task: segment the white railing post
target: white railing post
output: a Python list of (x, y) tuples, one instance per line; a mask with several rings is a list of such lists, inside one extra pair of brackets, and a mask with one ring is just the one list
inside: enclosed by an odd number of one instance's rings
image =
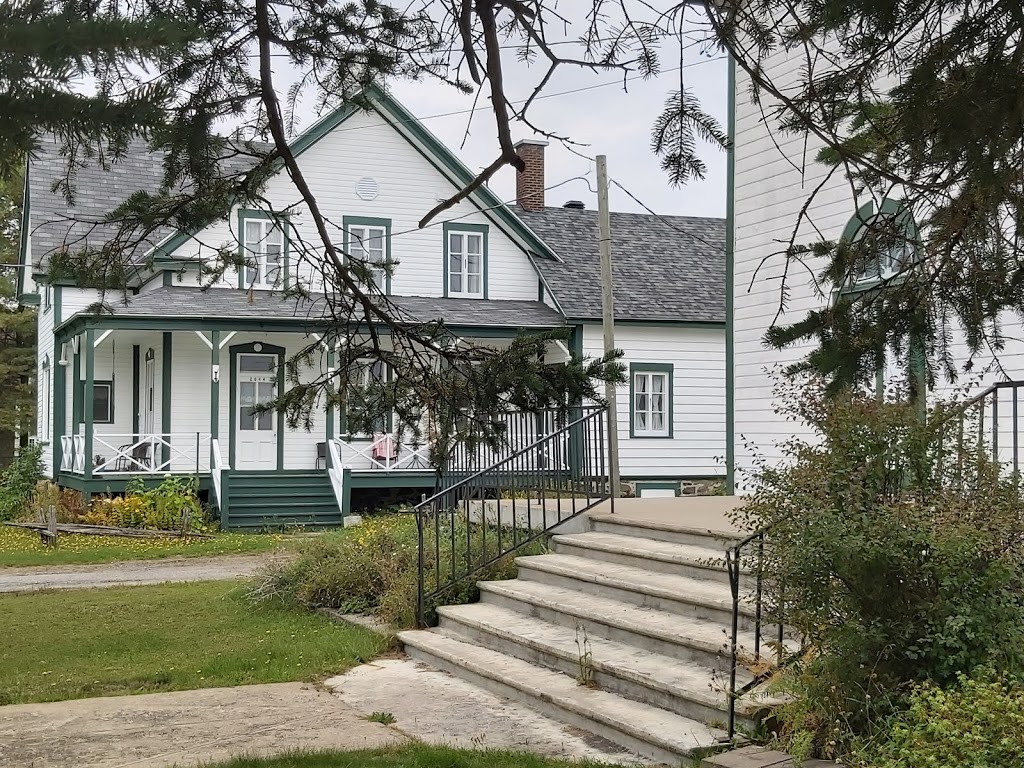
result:
[(329, 456), (328, 474), (331, 485), (339, 510), (343, 517), (346, 511), (344, 481), (344, 476), (345, 468), (342, 463), (338, 440), (331, 439), (327, 441)]

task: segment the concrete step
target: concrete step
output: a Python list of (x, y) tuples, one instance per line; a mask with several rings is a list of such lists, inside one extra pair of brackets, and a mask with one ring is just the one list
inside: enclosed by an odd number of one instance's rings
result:
[(557, 535), (552, 538), (552, 548), (555, 553), (575, 556), (668, 574), (715, 581), (728, 584), (729, 579), (726, 567), (724, 550), (690, 544), (678, 544), (655, 539), (592, 531), (586, 533), (571, 535)]
[(723, 551), (745, 537), (745, 534), (727, 531), (718, 531), (672, 523), (625, 517), (619, 514), (591, 514), (589, 517), (592, 530), (596, 532), (655, 539), (665, 542), (693, 545)]
[[(633, 646), (643, 651), (694, 662), (721, 671), (727, 671), (730, 665), (728, 628), (720, 623), (639, 606), (617, 600), (533, 581), (517, 580), (480, 582), (481, 601), (573, 629), (581, 624), (592, 637), (600, 637)], [(740, 652), (752, 654), (754, 639), (752, 632), (741, 632), (739, 639)]]
[[(581, 653), (591, 652), (589, 667), (599, 688), (709, 724), (727, 722), (727, 701), (728, 675), (706, 666), (640, 650), (634, 646), (589, 635), (584, 631), (543, 621), (496, 606), (477, 603), (472, 605), (448, 606), (439, 609), (440, 631), (444, 634), (550, 669), (562, 672), (578, 679), (581, 673)], [(756, 726), (755, 717), (764, 707), (749, 698), (736, 703), (741, 727), (752, 729)], [(752, 677), (743, 669), (738, 676), (738, 685), (743, 687)]]
[[(731, 626), (733, 604), (731, 590), (728, 584), (662, 573), (570, 555), (556, 554), (516, 557), (519, 580), (533, 581), (657, 610), (719, 623), (722, 627)], [(744, 629), (754, 629), (754, 608), (742, 599), (740, 605), (740, 626)]]
[(574, 678), (435, 631), (400, 632), (399, 638), (411, 656), (500, 695), (525, 704), (538, 711), (568, 724), (597, 734), (646, 758), (670, 764), (677, 764), (695, 750), (716, 745), (726, 736), (723, 731), (710, 728), (695, 720), (601, 690), (578, 685)]

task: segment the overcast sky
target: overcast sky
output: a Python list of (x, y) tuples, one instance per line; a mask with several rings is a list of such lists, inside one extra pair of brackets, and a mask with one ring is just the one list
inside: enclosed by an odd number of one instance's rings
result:
[[(680, 79), (725, 129), (727, 105), (727, 73), (725, 56), (718, 50), (707, 50), (695, 39), (681, 51), (673, 44), (662, 48), (662, 74), (648, 80), (631, 79), (624, 90), (621, 74), (562, 67), (543, 91), (547, 96), (530, 107), (530, 120), (544, 130), (567, 136), (585, 145), (575, 148), (585, 156), (608, 155), (609, 174), (658, 214), (725, 217), (726, 167), (725, 152), (702, 143), (700, 154), (708, 169), (706, 179), (673, 189), (650, 147), (651, 128), (669, 93), (679, 88)], [(388, 84), (393, 94), (474, 171), (491, 163), (498, 153), (493, 119), (486, 96), (479, 98), (468, 138), (463, 142), (474, 99), (436, 81), (410, 82), (395, 81)], [(560, 205), (571, 199), (584, 201), (588, 208), (596, 207), (593, 163), (552, 140), (546, 151), (546, 183), (548, 187), (576, 176), (588, 177), (547, 192), (547, 205)], [(539, 66), (528, 67), (516, 61), (512, 50), (506, 60), (505, 86), (513, 101), (527, 98), (544, 70)], [(515, 170), (502, 169), (490, 186), (504, 200), (514, 200)], [(612, 210), (643, 212), (643, 208), (613, 186), (610, 191)], [(522, 124), (513, 124), (513, 140), (528, 138), (533, 134)], [(306, 127), (316, 118), (310, 113), (301, 122)], [(438, 117), (455, 111), (463, 114)], [(586, 88), (576, 93), (558, 94)]]

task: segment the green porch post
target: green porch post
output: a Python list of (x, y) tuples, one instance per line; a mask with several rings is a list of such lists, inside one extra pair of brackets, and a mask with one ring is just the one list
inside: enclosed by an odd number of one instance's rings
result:
[(85, 351), (85, 385), (83, 393), (83, 397), (85, 432), (85, 452), (84, 475), (86, 481), (91, 479), (93, 470), (94, 436), (94, 391), (93, 393), (95, 366), (95, 330), (91, 327), (86, 330), (84, 339)]
[(82, 420), (81, 354), (80, 349), (73, 352), (72, 393), (72, 435), (78, 435)]
[(169, 434), (171, 433), (171, 373), (172, 351), (172, 332), (163, 332), (162, 337), (161, 408), (161, 429), (164, 436), (164, 441), (161, 446), (161, 465), (167, 465), (170, 460)]

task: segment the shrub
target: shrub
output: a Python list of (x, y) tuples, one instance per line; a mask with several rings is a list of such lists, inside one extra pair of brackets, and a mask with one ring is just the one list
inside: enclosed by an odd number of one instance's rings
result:
[(18, 456), (0, 475), (0, 521), (11, 520), (22, 516), (28, 509), (29, 502), (37, 484), (43, 476), (42, 446), (37, 443), (21, 449)]
[(945, 768), (949, 766), (971, 766), (975, 768), (1001, 768), (1024, 765), (1024, 681), (1009, 675), (1000, 675), (990, 669), (976, 671), (972, 677), (960, 674), (956, 685), (946, 690), (929, 682), (919, 686), (911, 694), (907, 710), (892, 719), (879, 743), (861, 751), (860, 762), (872, 768)]
[(94, 500), (89, 510), (82, 516), (81, 521), (86, 524), (161, 530), (180, 530), (182, 523), (183, 515), (188, 513), (190, 517), (189, 530), (202, 531), (208, 528), (203, 518), (203, 510), (198, 498), (196, 480), (168, 477), (157, 488), (147, 489), (141, 480), (131, 482), (124, 497), (100, 498)]
[[(311, 608), (330, 608), (346, 613), (372, 613), (395, 627), (412, 627), (416, 621), (418, 562), (418, 542), (416, 520), (412, 514), (366, 519), (360, 526), (320, 538), (306, 547), (294, 561), (273, 564), (257, 577), (250, 590), (250, 597), (255, 603), (276, 598)], [(470, 602), (478, 598), (477, 580), (511, 578), (517, 572), (512, 556), (501, 559), (487, 568), (485, 572), (464, 580), (427, 606), (431, 619), (437, 605)], [(468, 563), (479, 563), (491, 558), (480, 545), (480, 537), (469, 536)], [(451, 562), (451, 538), (445, 535), (441, 542), (441, 562)], [(535, 543), (520, 554), (537, 553), (543, 548)], [(459, 545), (468, 542), (464, 529), (455, 536)], [(428, 562), (435, 558), (431, 544), (428, 540), (426, 555)]]
[(80, 523), (86, 510), (81, 492), (68, 488), (62, 488), (47, 480), (42, 480), (36, 485), (28, 507), (31, 519), (41, 519), (45, 520), (49, 507), (55, 507), (57, 511), (57, 521), (63, 523)]
[(1022, 496), (1015, 479), (1002, 477), (967, 424), (965, 441), (960, 439), (959, 421), (948, 405), (936, 407), (923, 418), (914, 405), (884, 402), (851, 393), (828, 400), (813, 390), (801, 392), (798, 404), (784, 408), (787, 414), (808, 421), (817, 431), (816, 441), (794, 439), (785, 444), (783, 464), (760, 469), (756, 492), (740, 513), (743, 523), (754, 528), (770, 527), (765, 556), (768, 611), (773, 618), (782, 617), (802, 634), (812, 651), (777, 683), (796, 699), (780, 712), (786, 745), (802, 756), (842, 757), (861, 738), (904, 707), (912, 685), (928, 680), (941, 687), (957, 683), (959, 673), (981, 666), (1019, 670), (1024, 646), (1024, 612)]

